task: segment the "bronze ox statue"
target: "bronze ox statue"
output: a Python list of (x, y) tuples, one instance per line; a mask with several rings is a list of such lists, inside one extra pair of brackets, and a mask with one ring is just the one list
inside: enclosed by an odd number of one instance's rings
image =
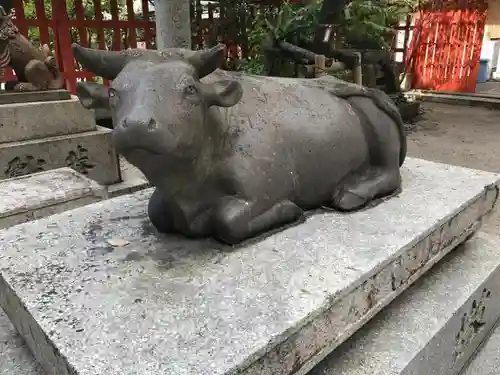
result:
[(113, 81), (109, 88), (92, 82), (80, 82), (76, 92), (85, 108), (109, 108), (114, 125), (113, 140), (117, 151), (142, 171), (155, 188), (148, 207), (149, 218), (158, 231), (167, 233), (178, 232), (190, 237), (212, 236), (221, 241), (232, 244), (304, 218), (305, 211), (322, 207), (351, 211), (365, 207), (374, 199), (389, 196), (399, 191), (401, 184), (400, 168), (406, 156), (406, 140), (400, 115), (393, 102), (383, 92), (348, 83), (328, 76), (316, 79), (300, 79), (256, 76), (216, 69), (225, 52), (223, 44), (200, 52), (175, 48), (159, 51), (134, 49), (118, 52), (95, 50), (73, 45), (74, 56), (86, 70)]

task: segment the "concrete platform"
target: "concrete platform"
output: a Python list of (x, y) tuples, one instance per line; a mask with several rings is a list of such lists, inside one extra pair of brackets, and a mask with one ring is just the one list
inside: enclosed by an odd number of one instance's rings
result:
[(0, 179), (10, 178), (42, 171), (65, 167), (70, 167), (101, 184), (108, 185), (121, 181), (117, 155), (112, 147), (111, 136), (111, 130), (97, 126), (97, 130), (82, 133), (51, 137), (19, 142), (12, 142), (0, 144)]
[(174, 236), (162, 236), (155, 233), (145, 214), (151, 189), (105, 201), (0, 231), (0, 303), (42, 366), (54, 374), (218, 375), (304, 375), (445, 255), (477, 230), (498, 199), (499, 175), (408, 158), (403, 169), (403, 193), (368, 210), (351, 214), (329, 212), (312, 215), (305, 223), (232, 249), (210, 240), (194, 241)]
[[(339, 347), (312, 371), (309, 375), (400, 375), (404, 374), (419, 375), (457, 375), (490, 331), (500, 315), (500, 238), (480, 234), (459, 247), (446, 257), (427, 274), (419, 280), (347, 341)], [(498, 375), (500, 367), (498, 365), (494, 373)]]
[(37, 219), (95, 202), (106, 198), (107, 193), (104, 187), (87, 178), (70, 168), (65, 167), (58, 169), (37, 173), (30, 175), (0, 181), (0, 229)]

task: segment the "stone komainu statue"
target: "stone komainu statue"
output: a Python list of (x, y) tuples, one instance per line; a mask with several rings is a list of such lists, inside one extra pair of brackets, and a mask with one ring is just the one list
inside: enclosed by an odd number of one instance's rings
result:
[(17, 77), (17, 81), (6, 82), (6, 89), (16, 91), (34, 91), (60, 89), (64, 87), (64, 78), (59, 71), (55, 59), (47, 45), (43, 45), (41, 49), (37, 49), (29, 40), (20, 33), (17, 27), (13, 24), (11, 15), (7, 14), (4, 9), (0, 5), (0, 78), (4, 78), (7, 66), (11, 66), (15, 72)]

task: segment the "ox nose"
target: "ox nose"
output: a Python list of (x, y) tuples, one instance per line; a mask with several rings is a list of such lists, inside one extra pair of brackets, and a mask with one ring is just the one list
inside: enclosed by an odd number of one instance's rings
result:
[(139, 117), (141, 118), (133, 117), (126, 117), (121, 124), (124, 129), (142, 130), (146, 130), (151, 131), (155, 129), (156, 129), (156, 122), (153, 118), (149, 117)]

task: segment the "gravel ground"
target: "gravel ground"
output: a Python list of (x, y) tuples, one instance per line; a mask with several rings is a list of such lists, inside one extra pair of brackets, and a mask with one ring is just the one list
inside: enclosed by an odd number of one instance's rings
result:
[[(500, 173), (500, 111), (477, 107), (473, 107), (432, 103), (424, 103), (422, 107), (423, 113), (417, 121), (407, 126), (408, 136), (408, 156), (477, 169)], [(485, 224), (483, 228), (485, 232), (500, 234), (500, 209)]]

